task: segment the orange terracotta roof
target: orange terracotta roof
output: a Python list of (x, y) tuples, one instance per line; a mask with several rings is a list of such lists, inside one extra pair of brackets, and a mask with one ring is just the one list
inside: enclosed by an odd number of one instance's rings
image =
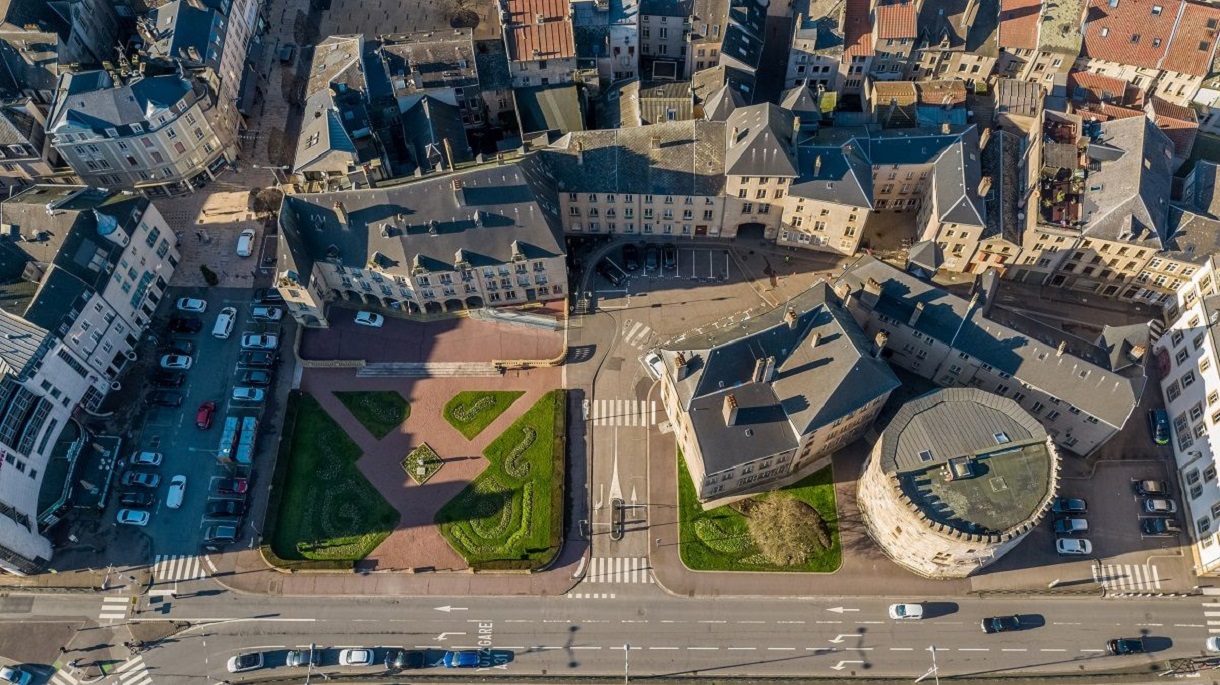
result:
[(1170, 102), (1159, 97), (1153, 96), (1150, 101), (1151, 107), (1157, 118), (1163, 118), (1175, 120), (1181, 122), (1197, 122), (1197, 116), (1191, 107), (1185, 106)]
[(889, 4), (879, 4), (876, 8), (875, 31), (879, 39), (917, 38), (917, 14), (915, 2), (900, 0)]
[(1195, 76), (1206, 76), (1209, 72), (1213, 57), (1216, 51), (1217, 35), (1220, 24), (1220, 8), (1210, 5), (1186, 3), (1185, 7), (1162, 65), (1163, 69)]
[(1146, 68), (1158, 68), (1167, 51), (1182, 4), (1181, 0), (1112, 0), (1091, 0), (1086, 16), (1082, 53), (1087, 57)]
[(1119, 119), (1125, 119), (1145, 115), (1141, 110), (1104, 103), (1095, 103), (1075, 108), (1076, 113), (1080, 115), (1084, 120), (1094, 119), (1103, 122)]
[[(1122, 79), (1089, 72), (1071, 72), (1068, 76), (1068, 94), (1071, 99), (1077, 99), (1089, 102), (1106, 102), (1123, 105), (1138, 105), (1142, 97), (1138, 90)], [(1081, 88), (1086, 93), (1078, 93)]]
[(1182, 158), (1189, 157), (1196, 140), (1199, 126), (1197, 117), (1193, 109), (1172, 103), (1154, 96), (1150, 101), (1150, 107), (1155, 125), (1170, 139), (1175, 149), (1175, 157)]
[[(509, 25), (505, 28), (509, 57), (513, 60), (522, 60), (575, 57), (573, 30), (568, 13), (568, 3), (564, 0), (508, 0)], [(541, 16), (542, 22), (537, 21)]]
[(1036, 49), (1038, 45), (1038, 35), (1040, 22), (1041, 0), (1001, 0), (999, 36), (999, 47), (1007, 49)]
[(844, 22), (844, 32), (845, 40), (844, 57), (859, 56), (869, 56), (873, 55), (872, 38), (872, 27), (870, 21), (870, 0), (847, 0), (845, 9)]

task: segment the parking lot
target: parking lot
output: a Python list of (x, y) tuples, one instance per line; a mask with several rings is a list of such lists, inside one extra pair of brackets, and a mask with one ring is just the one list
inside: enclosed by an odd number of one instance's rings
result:
[[(198, 553), (209, 529), (241, 539), (247, 531), (242, 526), (248, 517), (246, 497), (254, 469), (261, 433), (267, 433), (277, 388), (287, 382), (275, 374), (279, 352), (275, 350), (259, 360), (241, 349), (244, 335), (277, 336), (276, 346), (282, 348), (290, 331), (281, 321), (256, 321), (252, 316), (251, 289), (215, 289), (174, 292), (175, 299), (185, 296), (206, 300), (206, 310), (200, 314), (172, 310), (168, 325), (154, 331), (158, 348), (151, 367), (165, 367), (167, 354), (190, 358), (190, 369), (150, 369), (146, 380), (144, 421), (134, 429), (110, 515), (117, 517), (123, 493), (151, 493), (153, 502), (137, 504), (129, 498), (129, 508), (148, 513), (143, 529), (152, 539), (159, 581), (188, 580), (203, 574), (198, 564), (169, 563)], [(231, 334), (224, 339), (213, 336), (213, 326), (222, 312), (234, 314)], [(149, 452), (161, 455), (157, 466), (132, 466), (130, 453)], [(159, 477), (154, 485), (122, 484), (128, 473), (150, 473)], [(184, 477), (178, 506), (170, 507), (177, 476)]]

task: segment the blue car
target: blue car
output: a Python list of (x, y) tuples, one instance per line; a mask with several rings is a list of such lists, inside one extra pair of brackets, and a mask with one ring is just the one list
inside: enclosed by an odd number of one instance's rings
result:
[(445, 668), (451, 668), (477, 667), (479, 664), (479, 659), (478, 652), (473, 650), (464, 650), (462, 651), (448, 651), (444, 654), (443, 661)]
[(1149, 428), (1155, 443), (1159, 445), (1165, 445), (1169, 443), (1170, 437), (1170, 424), (1167, 412), (1163, 409), (1156, 409), (1148, 411), (1148, 416)]

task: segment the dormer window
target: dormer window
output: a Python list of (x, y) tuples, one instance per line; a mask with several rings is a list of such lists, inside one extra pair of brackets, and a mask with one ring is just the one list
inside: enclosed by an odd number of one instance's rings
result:
[(1152, 5), (1151, 12), (1152, 16), (1160, 16), (1163, 11), (1163, 7), (1159, 5)]

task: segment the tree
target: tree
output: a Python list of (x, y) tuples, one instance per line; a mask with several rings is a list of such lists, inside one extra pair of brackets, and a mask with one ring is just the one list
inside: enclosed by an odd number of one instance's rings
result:
[(775, 495), (755, 501), (748, 509), (748, 527), (752, 540), (764, 558), (773, 564), (783, 566), (794, 566), (806, 563), (811, 555), (829, 545), (830, 539), (829, 531), (817, 511), (811, 505), (791, 497)]

